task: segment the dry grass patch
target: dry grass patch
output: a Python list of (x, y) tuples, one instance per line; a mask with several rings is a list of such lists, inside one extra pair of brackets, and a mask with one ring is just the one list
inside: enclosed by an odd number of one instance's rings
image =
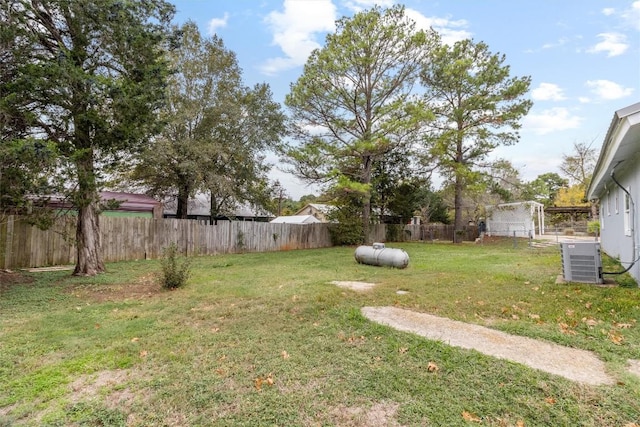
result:
[(361, 406), (351, 406), (339, 405), (330, 412), (330, 422), (343, 427), (403, 427), (397, 422), (396, 417), (397, 412), (400, 405), (394, 402), (376, 402), (369, 407)]
[(112, 284), (100, 284), (90, 285), (85, 283), (69, 287), (67, 290), (70, 294), (78, 298), (98, 303), (109, 302), (125, 302), (135, 300), (141, 300), (151, 298), (164, 292), (157, 278), (157, 274), (151, 273), (138, 278), (134, 283)]

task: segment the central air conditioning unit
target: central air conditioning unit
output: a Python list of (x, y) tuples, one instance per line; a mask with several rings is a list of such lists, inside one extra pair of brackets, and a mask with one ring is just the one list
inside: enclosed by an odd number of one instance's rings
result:
[(599, 284), (603, 283), (603, 278), (600, 245), (598, 242), (561, 242), (561, 251), (564, 280), (570, 282), (592, 283)]

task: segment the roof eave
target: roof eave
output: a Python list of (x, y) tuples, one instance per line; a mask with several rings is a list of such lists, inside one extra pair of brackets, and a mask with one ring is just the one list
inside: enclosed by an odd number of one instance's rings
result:
[(640, 102), (615, 111), (612, 121), (606, 134), (602, 148), (594, 169), (593, 177), (587, 192), (588, 198), (591, 200), (600, 198), (605, 190), (605, 186), (611, 174), (617, 165), (621, 160), (618, 155), (620, 147), (628, 132), (632, 131), (640, 132)]

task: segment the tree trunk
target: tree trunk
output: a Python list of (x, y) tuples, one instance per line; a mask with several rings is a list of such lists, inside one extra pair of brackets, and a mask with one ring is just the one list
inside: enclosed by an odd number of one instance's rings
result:
[(90, 149), (76, 161), (78, 177), (79, 194), (76, 198), (76, 203), (78, 207), (78, 213), (76, 233), (77, 259), (73, 274), (79, 276), (92, 276), (105, 271), (101, 250), (101, 240), (99, 224), (98, 195), (96, 191), (95, 176), (93, 161), (93, 154)]
[[(364, 195), (362, 215), (363, 231), (364, 244), (369, 244), (373, 243), (370, 234), (370, 223), (371, 201), (371, 192), (369, 189)], [(372, 160), (370, 156), (365, 156), (363, 164), (363, 184), (370, 184), (371, 178)]]
[(188, 185), (184, 185), (179, 188), (178, 195), (176, 217), (179, 219), (188, 219), (188, 208), (189, 190), (190, 190)]
[(462, 241), (463, 220), (462, 217), (462, 198), (463, 186), (461, 177), (457, 176), (455, 184), (454, 207), (454, 232), (453, 243), (461, 243)]
[(210, 225), (217, 225), (217, 218), (219, 211), (217, 200), (217, 199), (214, 195), (212, 190), (210, 193)]
[(95, 201), (92, 201), (89, 205), (79, 208), (76, 233), (77, 256), (77, 260), (73, 275), (79, 276), (92, 276), (105, 271), (105, 268), (101, 252), (101, 242), (99, 224), (99, 213)]

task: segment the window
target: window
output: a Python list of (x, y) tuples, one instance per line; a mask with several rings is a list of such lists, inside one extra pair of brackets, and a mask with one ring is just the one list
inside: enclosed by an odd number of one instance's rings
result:
[(604, 214), (605, 208), (603, 204), (601, 204), (600, 207), (600, 229), (603, 230), (604, 230), (605, 226), (605, 221)]
[(624, 193), (624, 225), (625, 235), (631, 236), (631, 201), (630, 197), (628, 193), (631, 189), (627, 188), (627, 192)]
[(606, 211), (607, 215), (611, 215), (611, 196), (609, 191), (607, 191), (606, 202)]
[(619, 212), (619, 193), (623, 190), (621, 189), (617, 189), (619, 190), (615, 191), (615, 200), (614, 204), (615, 212), (617, 215)]

